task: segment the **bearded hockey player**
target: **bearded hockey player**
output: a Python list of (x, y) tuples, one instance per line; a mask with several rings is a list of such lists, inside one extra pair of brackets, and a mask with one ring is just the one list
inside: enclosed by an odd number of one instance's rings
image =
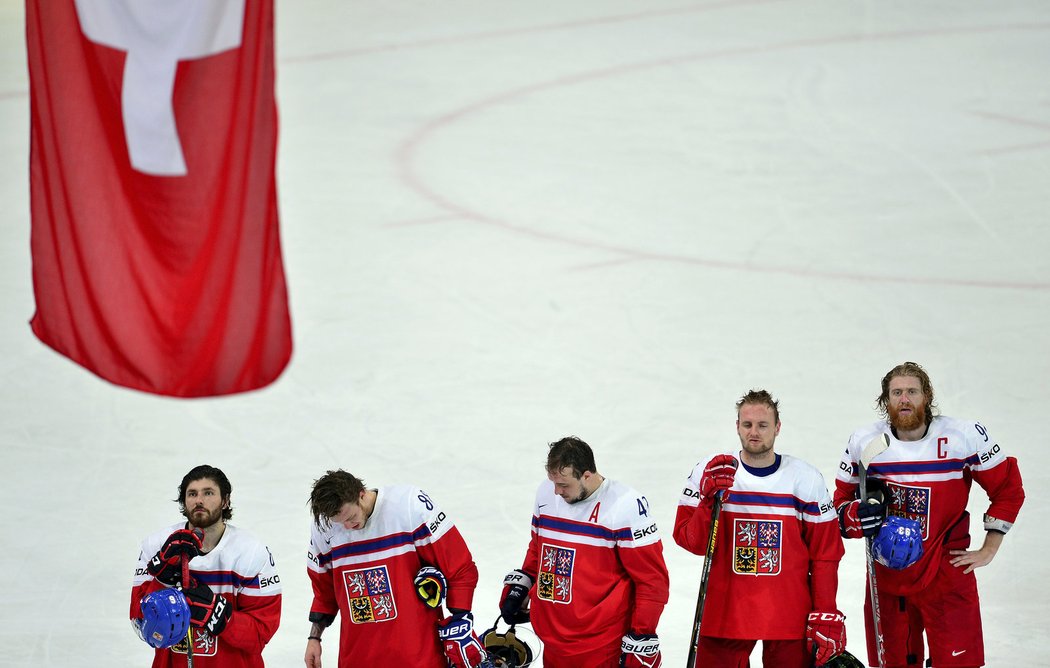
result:
[[(262, 651), (279, 627), (281, 607), (281, 586), (272, 555), (265, 545), (249, 534), (230, 524), (232, 487), (226, 475), (218, 468), (202, 464), (188, 472), (179, 486), (177, 501), (186, 521), (165, 528), (147, 537), (142, 544), (131, 596), (131, 616), (141, 636), (155, 649), (153, 668), (183, 667), (187, 665), (187, 643), (184, 636), (179, 643), (169, 636), (172, 623), (182, 621), (176, 611), (184, 597), (189, 610), (194, 668), (260, 668), (264, 666)], [(164, 607), (158, 607), (149, 594), (176, 586), (182, 591)], [(156, 626), (161, 621), (168, 622), (169, 632), (157, 635)], [(188, 559), (189, 581), (183, 581), (182, 561)]]
[[(1009, 457), (981, 423), (936, 415), (933, 386), (925, 369), (911, 361), (892, 368), (883, 378), (877, 404), (885, 419), (853, 432), (837, 472), (835, 501), (844, 538), (875, 537), (887, 515), (918, 521), (922, 540), (916, 564), (905, 558), (896, 564), (882, 559), (874, 564), (878, 594), (879, 623), (887, 668), (924, 665), (923, 631), (933, 664), (938, 668), (978, 667), (984, 665), (984, 648), (975, 569), (990, 564), (1023, 504), (1024, 492), (1016, 458)], [(980, 549), (970, 551), (970, 517), (966, 509), (973, 481), (985, 490), (991, 503), (983, 517), (984, 539)], [(867, 486), (882, 491), (881, 504), (862, 503), (858, 496), (861, 455), (876, 438), (888, 445), (868, 463)], [(870, 591), (867, 591), (865, 609), (869, 664), (879, 665)]]
[(549, 445), (546, 470), (549, 479), (538, 488), (532, 522), (532, 537), (523, 566), (507, 575), (500, 603), (501, 614), (508, 624), (519, 623), (530, 617), (533, 629), (544, 644), (543, 665), (547, 668), (609, 668), (621, 666), (654, 668), (662, 663), (656, 627), (669, 595), (669, 579), (662, 553), (662, 544), (646, 498), (632, 488), (598, 474), (590, 445), (575, 437), (567, 437)]

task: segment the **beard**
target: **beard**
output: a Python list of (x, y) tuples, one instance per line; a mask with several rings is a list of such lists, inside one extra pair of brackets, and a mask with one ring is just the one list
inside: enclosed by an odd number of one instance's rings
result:
[(893, 428), (898, 431), (911, 431), (925, 425), (926, 411), (925, 405), (914, 405), (911, 414), (901, 415), (899, 410), (891, 406), (888, 409), (890, 423)]
[(580, 492), (574, 497), (568, 498), (562, 497), (565, 502), (569, 504), (575, 504), (585, 500), (588, 496), (586, 489), (581, 485)]
[(184, 515), (192, 526), (196, 528), (207, 529), (222, 520), (223, 509), (220, 508), (214, 511), (209, 511), (203, 508), (196, 508), (192, 510), (187, 508)]

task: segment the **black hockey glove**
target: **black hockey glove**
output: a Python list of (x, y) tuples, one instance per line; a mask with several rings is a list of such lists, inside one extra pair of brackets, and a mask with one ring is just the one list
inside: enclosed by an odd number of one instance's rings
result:
[(202, 534), (198, 531), (192, 531), (185, 529), (181, 529), (170, 534), (159, 551), (152, 558), (147, 565), (147, 572), (160, 582), (169, 586), (173, 586), (181, 580), (181, 559), (184, 554), (189, 560), (199, 555), (202, 548)]
[(842, 536), (846, 538), (857, 538), (874, 536), (879, 530), (886, 518), (888, 506), (888, 489), (882, 481), (873, 478), (870, 482), (867, 502), (859, 499), (842, 504), (838, 509), (840, 529)]
[(226, 598), (215, 593), (205, 583), (197, 583), (192, 588), (184, 589), (183, 592), (190, 606), (191, 624), (196, 627), (205, 629), (213, 636), (217, 636), (223, 632), (234, 611)]
[(522, 570), (516, 569), (505, 576), (504, 585), (499, 605), (501, 616), (508, 624), (512, 625), (529, 622), (529, 592), (533, 585), (533, 578)]
[(440, 609), (445, 599), (447, 587), (446, 579), (440, 570), (431, 566), (424, 566), (419, 571), (414, 579), (417, 595), (429, 608)]

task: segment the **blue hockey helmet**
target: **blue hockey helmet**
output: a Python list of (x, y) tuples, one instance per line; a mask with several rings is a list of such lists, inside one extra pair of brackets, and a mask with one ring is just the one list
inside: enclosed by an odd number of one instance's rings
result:
[(140, 602), (141, 618), (133, 621), (140, 636), (146, 643), (155, 648), (162, 649), (176, 644), (186, 637), (190, 624), (191, 617), (188, 602), (181, 591), (169, 588), (152, 592), (143, 597)]
[(890, 516), (885, 521), (872, 543), (872, 554), (875, 560), (889, 568), (897, 570), (903, 569), (917, 562), (921, 557), (923, 553), (921, 527), (917, 520), (898, 516)]

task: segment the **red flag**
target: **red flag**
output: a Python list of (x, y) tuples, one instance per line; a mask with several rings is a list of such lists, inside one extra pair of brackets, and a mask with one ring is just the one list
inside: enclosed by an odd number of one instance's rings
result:
[(30, 325), (41, 341), (110, 382), (145, 391), (183, 397), (218, 395), (258, 389), (278, 378), (291, 356), (291, 328), (279, 238), (275, 172), (277, 116), (274, 92), (273, 0), (27, 0), (26, 22), (31, 95), (31, 189), (33, 277), (37, 310)]

